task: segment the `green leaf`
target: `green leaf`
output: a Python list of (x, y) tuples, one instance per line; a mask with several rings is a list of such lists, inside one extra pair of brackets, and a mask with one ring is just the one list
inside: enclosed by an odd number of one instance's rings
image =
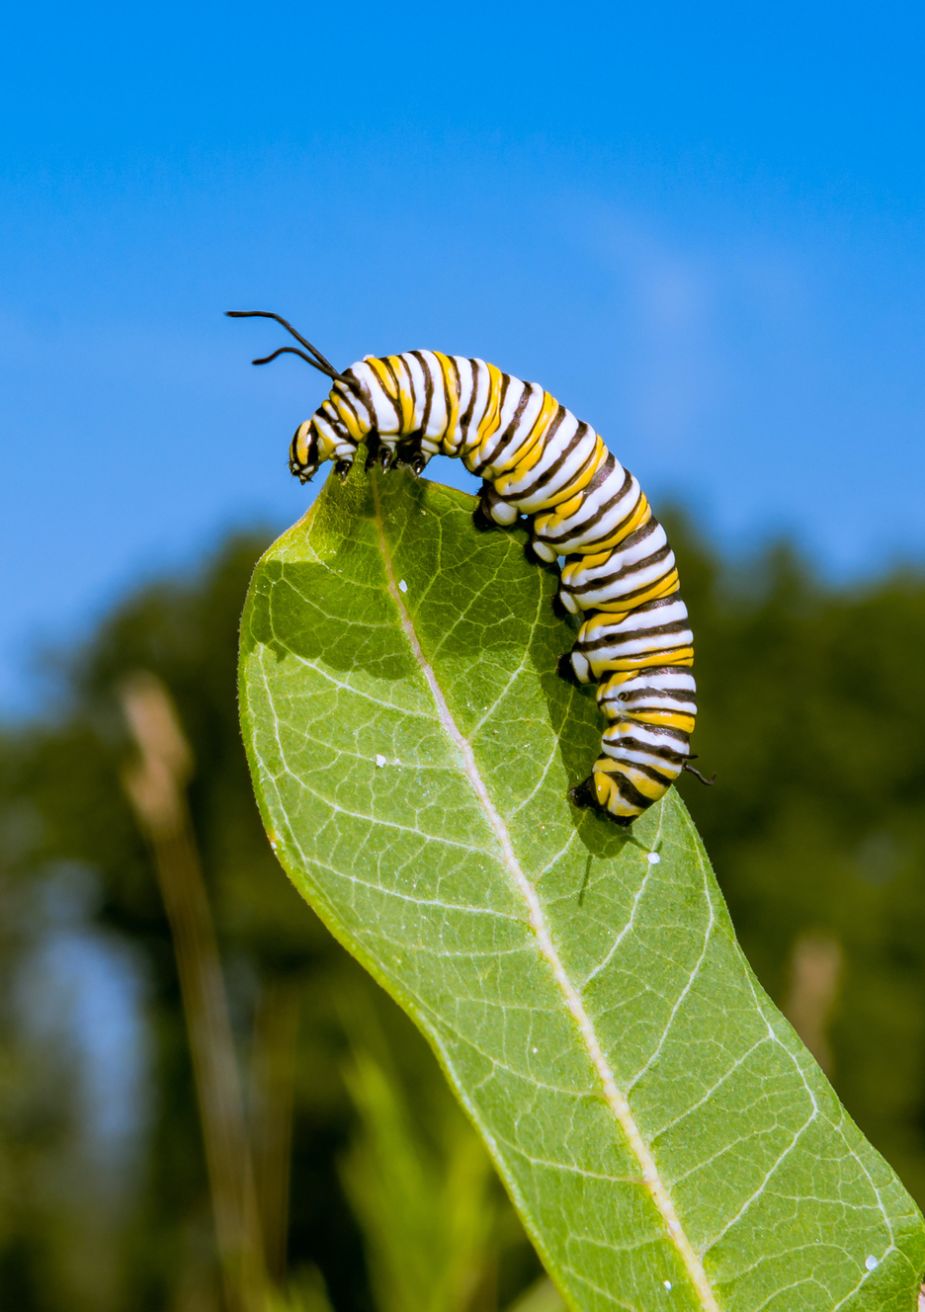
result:
[(416, 1020), (481, 1134), (545, 1263), (571, 1308), (732, 1312), (913, 1312), (925, 1255), (923, 1219), (893, 1173), (851, 1122), (819, 1069), (759, 986), (742, 955), (702, 846), (674, 789), (625, 835), (603, 818), (571, 808), (566, 788), (586, 775), (598, 749), (600, 725), (592, 693), (569, 688), (553, 672), (572, 632), (550, 612), (555, 577), (524, 562), (522, 532), (477, 534), (470, 523), (471, 497), (397, 473), (367, 477), (357, 468), (343, 487), (329, 480), (312, 511), (274, 545), (257, 567), (243, 618), (240, 696), (244, 737), (265, 826), (287, 873), (332, 931)]

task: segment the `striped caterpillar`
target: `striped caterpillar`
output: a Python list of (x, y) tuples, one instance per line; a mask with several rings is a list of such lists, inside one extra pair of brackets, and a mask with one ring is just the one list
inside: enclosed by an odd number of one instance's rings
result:
[(627, 826), (663, 795), (684, 769), (689, 769), (690, 741), (696, 715), (692, 636), (672, 550), (635, 477), (622, 467), (597, 433), (536, 384), (524, 382), (483, 361), (424, 350), (361, 360), (340, 373), (280, 315), (261, 311), (231, 311), (230, 317), (269, 317), (283, 326), (305, 350), (286, 345), (253, 363), (265, 364), (285, 353), (298, 355), (334, 381), (327, 399), (296, 431), (290, 447), (290, 471), (304, 483), (328, 460), (342, 478), (350, 470), (361, 442), (367, 447), (367, 465), (409, 464), (418, 475), (434, 455), (456, 456), (483, 481), (475, 518), (479, 527), (509, 526), (528, 515), (531, 537), (527, 552), (537, 563), (561, 567), (557, 610), (584, 617), (573, 648), (559, 660), (559, 673), (577, 685), (597, 681), (597, 702), (606, 721), (600, 754), (589, 777), (569, 792), (571, 800)]

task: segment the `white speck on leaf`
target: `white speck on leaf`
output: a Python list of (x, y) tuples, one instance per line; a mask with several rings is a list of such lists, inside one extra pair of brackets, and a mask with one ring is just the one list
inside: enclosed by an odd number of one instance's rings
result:
[(670, 1292), (672, 1290), (673, 1286), (671, 1281), (666, 1279), (663, 1283), (665, 1290)]
[(375, 762), (377, 767), (381, 768), (385, 766), (387, 762), (387, 758), (380, 753), (376, 755)]
[(868, 1271), (872, 1271), (878, 1267), (879, 1261), (875, 1256), (869, 1255), (865, 1260), (865, 1267)]
[(647, 855), (647, 860), (649, 864), (654, 865), (660, 863), (661, 857), (657, 852), (649, 852)]
[(403, 593), (407, 592), (408, 586), (406, 581), (403, 579), (399, 581), (398, 588)]

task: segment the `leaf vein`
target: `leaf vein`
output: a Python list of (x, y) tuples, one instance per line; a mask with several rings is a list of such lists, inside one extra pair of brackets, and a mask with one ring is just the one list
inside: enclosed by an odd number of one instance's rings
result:
[(538, 896), (517, 857), (505, 823), (493, 804), (478, 768), (470, 743), (463, 737), (448, 706), (435, 673), (425, 655), (401, 593), (384, 528), (378, 484), (374, 478), (372, 485), (377, 533), (390, 595), (409, 645), (429, 687), (441, 723), (461, 754), (465, 772), (495, 835), (505, 867), (524, 900), (540, 953), (548, 964), (568, 1010), (576, 1024), (582, 1044), (602, 1086), (606, 1102), (640, 1166), (649, 1194), (667, 1229), (669, 1241), (673, 1244), (705, 1312), (721, 1312), (700, 1258), (684, 1229), (624, 1094), (619, 1090), (579, 991), (566, 973)]

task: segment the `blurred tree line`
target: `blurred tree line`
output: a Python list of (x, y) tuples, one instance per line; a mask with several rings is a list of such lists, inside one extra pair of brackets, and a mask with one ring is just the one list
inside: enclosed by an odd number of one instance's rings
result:
[[(123, 603), (79, 651), (63, 653), (48, 713), (0, 734), (0, 1288), (4, 1305), (22, 1310), (228, 1312), (343, 1312), (541, 1312), (558, 1306), (482, 1151), (413, 1027), (323, 930), (274, 863), (251, 796), (235, 713), (236, 628), (250, 569), (268, 536), (230, 541), (197, 578), (149, 585)], [(793, 550), (781, 544), (746, 562), (722, 562), (678, 514), (673, 533), (698, 641), (700, 766), (718, 776), (712, 790), (686, 779), (683, 793), (705, 838), (749, 960), (829, 1071), (847, 1108), (921, 1201), (925, 1198), (925, 822), (925, 691), (916, 654), (925, 649), (925, 577), (901, 571), (852, 589), (825, 587)], [(247, 1256), (261, 1295), (236, 1295), (227, 1273)]]

